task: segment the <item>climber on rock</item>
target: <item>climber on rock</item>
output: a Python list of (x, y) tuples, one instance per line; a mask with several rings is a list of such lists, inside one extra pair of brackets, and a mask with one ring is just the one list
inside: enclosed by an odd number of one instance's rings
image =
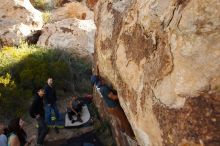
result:
[(118, 98), (117, 93), (116, 91), (106, 84), (105, 84), (104, 80), (100, 77), (99, 73), (99, 69), (97, 65), (96, 70), (96, 74), (91, 77), (91, 83), (94, 87), (94, 84), (98, 89), (99, 87), (99, 90), (102, 95), (104, 101), (108, 108), (114, 108), (119, 106)]
[[(83, 104), (82, 101), (80, 101), (78, 97), (74, 96), (73, 95), (69, 103), (67, 108), (67, 112), (68, 116), (72, 123), (77, 122), (75, 121), (83, 122), (81, 118), (81, 113)], [(73, 117), (74, 115), (77, 116), (77, 120), (74, 120)]]
[(117, 91), (115, 90), (111, 87), (107, 85), (102, 77), (100, 77), (99, 72), (98, 66), (96, 69), (96, 74), (94, 70), (93, 71), (94, 75), (91, 78), (91, 82), (93, 86), (95, 85), (97, 89), (98, 90), (99, 90), (103, 98), (103, 100), (104, 102), (107, 107), (108, 112), (114, 117), (118, 119), (119, 123), (120, 123), (119, 126), (122, 132), (124, 132), (131, 137), (134, 137), (134, 135), (126, 117), (123, 111), (123, 110), (120, 105), (118, 99)]
[(55, 88), (53, 84), (53, 80), (52, 78), (48, 78), (47, 83), (45, 87), (45, 100), (44, 98), (45, 106), (45, 118), (46, 122), (48, 125), (52, 125), (52, 119), (51, 121), (52, 111), (55, 113), (55, 119), (58, 120), (59, 120), (60, 116), (60, 114), (56, 104), (57, 99), (56, 92)]

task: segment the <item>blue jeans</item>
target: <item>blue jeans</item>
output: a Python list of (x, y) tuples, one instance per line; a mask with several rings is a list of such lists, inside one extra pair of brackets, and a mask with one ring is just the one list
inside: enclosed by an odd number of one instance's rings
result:
[(45, 106), (45, 120), (48, 125), (52, 125), (56, 124), (51, 121), (52, 111), (54, 111), (56, 119), (57, 122), (60, 118), (60, 114), (56, 104), (51, 105), (47, 104)]

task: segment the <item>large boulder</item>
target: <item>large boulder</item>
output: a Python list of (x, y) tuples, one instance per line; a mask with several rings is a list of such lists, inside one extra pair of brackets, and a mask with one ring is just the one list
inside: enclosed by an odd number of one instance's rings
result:
[(52, 21), (58, 21), (69, 18), (75, 18), (83, 20), (88, 19), (93, 19), (94, 17), (94, 16), (93, 12), (88, 9), (88, 7), (87, 7), (81, 3), (77, 2), (70, 2), (72, 3), (67, 3), (62, 7), (55, 9), (51, 12), (51, 17)]
[(28, 0), (5, 0), (0, 3), (0, 38), (1, 42), (5, 45), (18, 45), (19, 41), (32, 33), (33, 31), (42, 29), (43, 23), (42, 16), (41, 12), (35, 9)]
[(220, 111), (220, 35), (220, 0), (124, 0), (118, 1), (110, 0), (100, 1), (96, 4), (95, 11), (95, 21), (97, 25), (97, 29), (95, 45), (96, 51), (96, 61), (99, 66), (101, 76), (111, 83), (118, 92), (120, 103), (132, 127), (138, 141), (141, 146), (181, 146), (191, 145), (220, 146), (220, 128), (219, 123), (220, 119), (219, 115)]
[(65, 51), (69, 53), (83, 58), (86, 57), (91, 57), (93, 52), (94, 52), (94, 38), (96, 27), (94, 23), (94, 20), (90, 19), (91, 20), (81, 20), (74, 18), (70, 18), (60, 21), (56, 22), (52, 24), (49, 24), (45, 26), (42, 32), (42, 35), (40, 36), (37, 44), (41, 46), (56, 49), (60, 49)]

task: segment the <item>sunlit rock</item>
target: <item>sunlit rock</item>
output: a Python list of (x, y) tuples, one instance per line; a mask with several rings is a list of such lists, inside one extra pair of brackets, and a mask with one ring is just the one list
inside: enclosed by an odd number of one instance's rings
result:
[(77, 2), (70, 2), (72, 3), (67, 3), (62, 7), (56, 9), (51, 12), (52, 21), (58, 21), (69, 18), (75, 18), (83, 20), (88, 19), (93, 19), (94, 15), (92, 11), (89, 10), (86, 6), (81, 3)]
[(39, 39), (38, 44), (38, 45), (51, 48), (64, 50), (74, 55), (76, 55), (80, 57), (86, 57), (90, 56), (91, 58), (93, 51), (94, 53), (94, 38), (96, 27), (93, 20), (92, 19), (88, 20), (81, 20), (73, 18), (69, 18), (71, 19), (65, 19), (61, 21), (55, 22), (56, 23), (46, 25), (43, 30), (42, 34)]
[(41, 12), (35, 9), (28, 0), (5, 0), (0, 3), (0, 37), (1, 39), (4, 43), (4, 45), (17, 45), (21, 39), (25, 38), (27, 36), (32, 32), (36, 30), (40, 30), (42, 28), (43, 24), (42, 16)]
[[(118, 92), (120, 103), (132, 127), (138, 141), (141, 146), (184, 146), (183, 141), (188, 144), (193, 143), (197, 145), (217, 146), (220, 145), (219, 136), (220, 127), (218, 121), (220, 120), (218, 115), (220, 103), (220, 37), (219, 33), (220, 19), (220, 0), (214, 0), (123, 0), (119, 1), (107, 0), (103, 1), (99, 0), (95, 7), (95, 21), (97, 25), (96, 39), (95, 43), (97, 62), (101, 76), (111, 83)], [(218, 120), (211, 121), (213, 118)]]

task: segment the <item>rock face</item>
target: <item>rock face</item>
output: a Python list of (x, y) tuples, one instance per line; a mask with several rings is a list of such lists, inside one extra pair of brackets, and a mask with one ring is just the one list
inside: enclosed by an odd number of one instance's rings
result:
[(87, 5), (90, 9), (94, 9), (95, 5), (96, 4), (98, 0), (86, 0), (86, 3)]
[(53, 12), (52, 10), (52, 20), (54, 21), (58, 21), (69, 18), (75, 18), (83, 20), (88, 19), (93, 19), (94, 17), (94, 15), (92, 11), (91, 11), (85, 6), (81, 3), (77, 2), (71, 2), (73, 3), (68, 3), (64, 5), (64, 6), (54, 10)]
[(41, 29), (43, 25), (43, 21), (41, 16), (41, 12), (35, 9), (28, 0), (5, 0), (0, 3), (0, 39), (4, 46), (5, 45), (17, 45), (21, 39), (29, 35), (32, 31)]
[(96, 63), (99, 65), (100, 74), (113, 85), (118, 92), (121, 105), (132, 127), (138, 141), (141, 146), (181, 146), (192, 145), (219, 146), (220, 144), (220, 75), (220, 22), (220, 0), (123, 0), (119, 1), (109, 0), (104, 1), (98, 1), (95, 10), (95, 20), (97, 27), (95, 46)]
[(59, 49), (64, 50), (70, 53), (84, 58), (85, 57), (91, 56), (94, 51), (94, 37), (96, 28), (93, 20), (81, 20), (73, 18), (69, 18), (71, 19), (67, 19), (53, 23), (54, 24), (49, 24), (45, 26), (41, 35), (38, 41), (38, 45), (55, 49)]

